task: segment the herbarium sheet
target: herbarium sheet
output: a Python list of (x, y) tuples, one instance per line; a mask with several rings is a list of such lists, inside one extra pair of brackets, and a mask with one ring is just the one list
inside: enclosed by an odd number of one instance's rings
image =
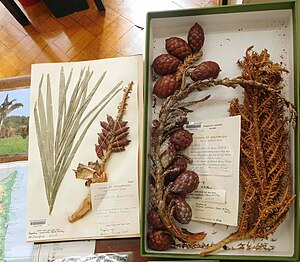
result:
[[(141, 55), (119, 58), (80, 62), (44, 64), (37, 64), (32, 66), (29, 154), (28, 202), (27, 223), (27, 240), (37, 242), (76, 239), (135, 236), (139, 235), (139, 195), (138, 191), (139, 179), (139, 157), (139, 132), (140, 128), (139, 111), (139, 99), (142, 88), (142, 76)], [(94, 203), (95, 197), (99, 201)], [(120, 201), (124, 204), (119, 206)]]

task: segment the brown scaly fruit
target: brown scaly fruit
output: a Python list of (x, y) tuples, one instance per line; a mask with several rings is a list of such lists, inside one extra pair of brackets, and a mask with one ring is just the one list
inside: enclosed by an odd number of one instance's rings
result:
[(160, 55), (154, 59), (152, 66), (155, 73), (162, 76), (164, 75), (171, 74), (175, 73), (178, 67), (181, 63), (181, 61), (177, 58), (174, 56), (170, 54), (163, 54), (161, 55)]
[(166, 204), (168, 205), (170, 204), (172, 200), (174, 200), (178, 198), (182, 198), (184, 199), (186, 198), (186, 194), (184, 193), (169, 193), (166, 198)]
[(187, 159), (182, 156), (176, 156), (170, 168), (172, 170), (172, 168), (179, 168), (179, 170), (178, 171), (171, 171), (166, 175), (165, 180), (165, 184), (169, 184), (169, 183), (174, 181), (182, 172), (186, 171), (188, 163)]
[(192, 210), (188, 203), (187, 203), (183, 197), (179, 197), (174, 199), (175, 205), (174, 214), (174, 218), (179, 222), (182, 224), (187, 224), (191, 221), (192, 215)]
[(192, 51), (190, 47), (186, 41), (178, 37), (172, 37), (167, 39), (166, 40), (165, 45), (165, 49), (166, 49), (168, 53), (176, 57), (181, 60), (183, 60), (188, 56), (192, 54)]
[(193, 171), (190, 171), (188, 170), (186, 171), (177, 177), (173, 184), (171, 188), (171, 192), (178, 193), (182, 193), (187, 194), (193, 192), (198, 187), (199, 183), (199, 178), (197, 174)]
[(154, 231), (149, 231), (147, 235), (147, 242), (150, 248), (154, 250), (161, 251), (162, 251), (169, 249), (173, 244), (174, 246), (175, 242), (170, 233), (166, 231), (160, 230), (152, 230)]
[(163, 168), (167, 168), (173, 161), (176, 154), (176, 151), (174, 146), (169, 140), (165, 140), (167, 141), (164, 141), (160, 148), (160, 154), (159, 154), (161, 165), (162, 163)]
[(147, 218), (148, 224), (154, 229), (164, 229), (166, 228), (164, 224), (163, 224), (161, 220), (158, 212), (157, 209), (153, 209), (153, 207), (148, 213)]
[(153, 93), (160, 98), (166, 98), (171, 95), (173, 95), (176, 90), (180, 89), (181, 83), (181, 81), (176, 81), (176, 76), (174, 75), (165, 75), (158, 79), (158, 80), (155, 84), (153, 89)]
[(191, 134), (188, 130), (182, 129), (176, 131), (171, 135), (170, 140), (174, 146), (176, 150), (183, 150), (185, 149), (192, 144), (193, 140), (192, 133)]
[(172, 162), (172, 166), (180, 168), (180, 172), (182, 172), (186, 170), (187, 168), (188, 162), (186, 158), (182, 156), (176, 156), (174, 159), (173, 164)]
[(217, 75), (218, 77), (220, 71), (221, 71), (219, 66), (216, 62), (212, 61), (205, 61), (200, 64), (192, 71), (190, 75), (193, 81), (197, 81), (206, 79), (211, 78), (217, 78)]
[(195, 23), (190, 29), (188, 33), (188, 43), (191, 48), (193, 53), (199, 52), (201, 49), (204, 43), (204, 38), (205, 40), (203, 28), (197, 23)]

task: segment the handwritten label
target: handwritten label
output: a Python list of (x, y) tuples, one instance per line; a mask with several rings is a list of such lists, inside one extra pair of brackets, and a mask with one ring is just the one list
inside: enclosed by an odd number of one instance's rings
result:
[(123, 183), (111, 183), (113, 182), (91, 184), (91, 190), (92, 208), (97, 218), (97, 225), (99, 229), (99, 235), (102, 236), (129, 235), (139, 231), (139, 224), (136, 218), (138, 217), (139, 211), (139, 206), (138, 201), (134, 193), (136, 184), (134, 181), (127, 181)]
[[(215, 223), (226, 224), (226, 215), (228, 215), (232, 214), (232, 213), (229, 208), (222, 206), (224, 207), (213, 205), (211, 205), (207, 203), (201, 203), (199, 202), (194, 205), (193, 211), (195, 211), (195, 214), (193, 214), (193, 219), (203, 221)], [(223, 214), (224, 215), (214, 216), (209, 216), (206, 214), (207, 212), (212, 213), (212, 212), (217, 213)]]
[(190, 147), (189, 151), (189, 155), (193, 160), (193, 168), (196, 173), (203, 175), (213, 175), (228, 176), (232, 175), (232, 166), (233, 156), (231, 147), (228, 141), (227, 136), (200, 136), (195, 138), (195, 143)]
[[(132, 224), (129, 222), (121, 222), (117, 223), (114, 223), (101, 225), (100, 223), (99, 228), (99, 235), (108, 236), (128, 235), (130, 235), (131, 231)], [(126, 219), (123, 220), (126, 221)]]
[(65, 231), (59, 228), (49, 228), (47, 229), (38, 229), (35, 231), (28, 231), (27, 235), (29, 240), (34, 239), (40, 239), (38, 240), (46, 239), (49, 237), (53, 237), (57, 238), (62, 236), (65, 232)]
[(199, 190), (192, 192), (194, 193), (189, 194), (189, 198), (195, 200), (199, 200), (205, 202), (221, 203), (225, 203), (226, 201), (226, 191), (224, 190), (220, 190), (214, 189), (216, 190), (210, 189), (201, 189)]
[(186, 127), (189, 131), (193, 133), (193, 143), (186, 151), (187, 154), (194, 162), (188, 167), (198, 173), (200, 180), (197, 190), (187, 196), (187, 201), (193, 209), (193, 220), (218, 223), (235, 226), (237, 225), (238, 215), (239, 183), (239, 166), (240, 144), (240, 116), (215, 119), (204, 120), (194, 123), (189, 123)]
[[(133, 184), (128, 183), (124, 184), (125, 183), (120, 183), (116, 184), (116, 183), (107, 182), (105, 183), (97, 183), (91, 184), (92, 208), (94, 211), (99, 212), (99, 214), (103, 211), (107, 210), (111, 213), (117, 214), (123, 210), (126, 214), (126, 210), (130, 207), (130, 200), (135, 197), (134, 196), (132, 189)], [(131, 206), (132, 208), (136, 206)]]

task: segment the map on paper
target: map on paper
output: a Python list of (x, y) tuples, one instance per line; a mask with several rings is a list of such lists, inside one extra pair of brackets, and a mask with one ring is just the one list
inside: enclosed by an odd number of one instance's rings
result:
[(10, 163), (0, 164), (0, 261), (15, 262), (29, 262), (52, 261), (56, 259), (69, 256), (94, 254), (95, 240), (89, 241), (81, 241), (62, 243), (52, 243), (40, 245), (34, 245), (31, 243), (26, 242), (26, 217), (27, 195), (27, 185), (28, 169), (27, 162), (16, 162)]
[(27, 162), (16, 162), (14, 163), (0, 164), (0, 261), (31, 261), (34, 246), (32, 244), (26, 243), (25, 235), (26, 229), (26, 211), (27, 173), (28, 175), (27, 166)]
[(12, 189), (16, 179), (16, 171), (12, 173), (7, 177), (0, 181), (0, 215), (1, 213), (0, 222), (0, 240), (1, 238), (0, 247), (0, 261), (4, 261), (5, 256), (4, 252), (6, 233), (7, 229), (7, 225), (9, 218), (9, 211), (11, 204), (11, 195)]

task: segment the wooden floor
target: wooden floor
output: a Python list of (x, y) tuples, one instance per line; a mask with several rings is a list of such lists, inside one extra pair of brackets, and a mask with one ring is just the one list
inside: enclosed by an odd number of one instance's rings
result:
[(104, 1), (106, 8), (106, 12), (99, 13), (93, 1), (89, 0), (90, 9), (86, 10), (61, 18), (57, 19), (51, 14), (46, 5), (42, 2), (24, 9), (31, 21), (31, 25), (22, 27), (5, 8), (0, 2), (0, 78), (3, 78), (30, 74), (31, 64), (36, 63), (68, 61), (79, 61), (130, 55), (139, 53), (143, 53), (144, 48), (145, 18), (145, 14), (149, 11), (200, 7), (217, 5), (217, 0), (110, 0)]

